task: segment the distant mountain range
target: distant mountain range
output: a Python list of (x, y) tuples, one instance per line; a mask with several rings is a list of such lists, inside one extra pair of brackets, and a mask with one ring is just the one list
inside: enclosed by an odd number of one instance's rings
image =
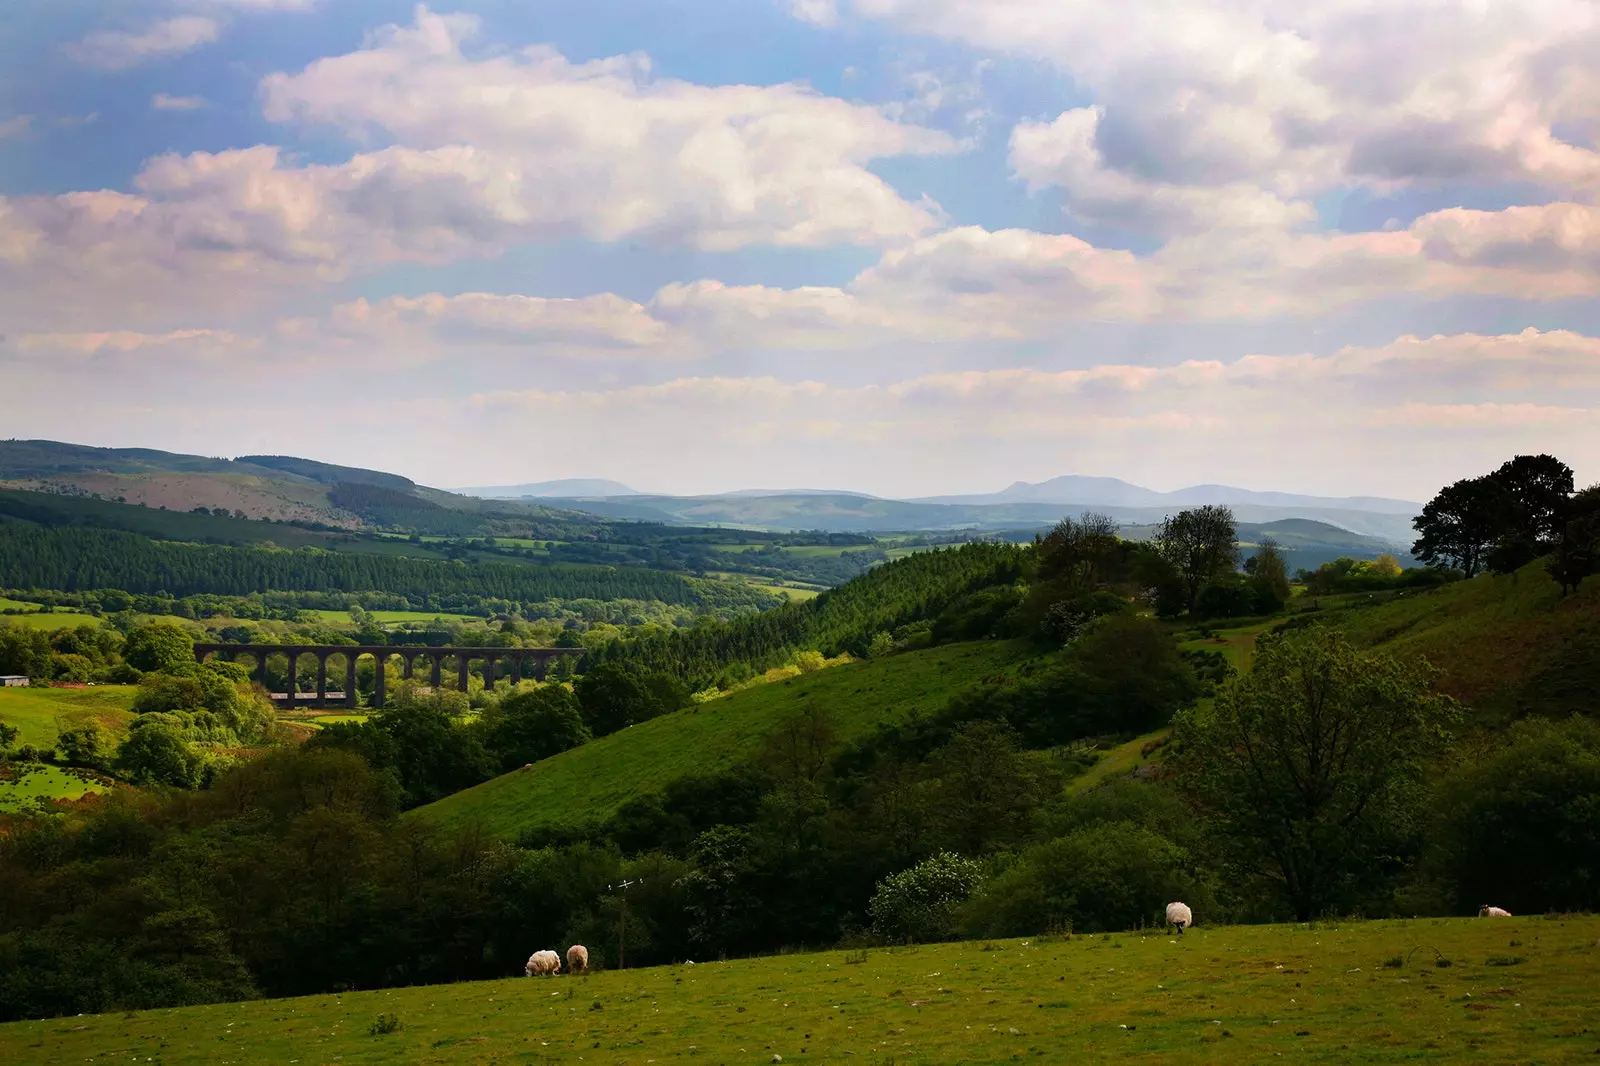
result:
[[(997, 493), (939, 496), (900, 500), (847, 491), (754, 489), (707, 495), (677, 496), (641, 493), (614, 482), (592, 479), (569, 479), (501, 489), (462, 489), (463, 493), (505, 499), (537, 498), (541, 503), (620, 519), (680, 523), (790, 529), (823, 529), (864, 533), (909, 530), (1005, 530), (1052, 523), (1062, 516), (1095, 509), (1131, 526), (1155, 524), (1178, 509), (1206, 504), (1229, 504), (1241, 522), (1260, 523), (1305, 519), (1325, 523), (1402, 548), (1412, 542), (1411, 518), (1422, 510), (1419, 503), (1378, 497), (1322, 497), (1212, 485), (1195, 486), (1171, 492), (1154, 491), (1118, 479), (1069, 475), (1038, 483), (1018, 482)], [(574, 491), (580, 485), (592, 491)]]
[(637, 490), (618, 482), (601, 478), (565, 478), (511, 486), (461, 488), (454, 491), (464, 495), (496, 499), (510, 499), (526, 497), (578, 499), (591, 497), (602, 498), (641, 495)]
[(1421, 503), (1377, 497), (1353, 497), (1333, 498), (1278, 492), (1248, 490), (1224, 485), (1198, 485), (1170, 492), (1154, 491), (1113, 478), (1066, 475), (1038, 483), (1016, 482), (999, 493), (919, 498), (911, 502), (952, 504), (1033, 503), (1128, 507), (1191, 507), (1209, 504), (1246, 505), (1286, 508), (1312, 508), (1403, 515), (1409, 518), (1421, 512)]
[(571, 523), (604, 519), (777, 530), (981, 532), (1025, 536), (1062, 518), (1092, 510), (1108, 514), (1133, 535), (1179, 509), (1207, 503), (1229, 504), (1243, 528), (1295, 520), (1314, 521), (1337, 530), (1313, 538), (1324, 544), (1344, 543), (1345, 531), (1373, 542), (1349, 541), (1351, 549), (1404, 551), (1414, 539), (1410, 520), (1422, 507), (1407, 501), (1370, 497), (1334, 498), (1206, 485), (1162, 493), (1112, 478), (1065, 476), (1038, 483), (1018, 482), (999, 492), (899, 500), (840, 490), (747, 490), (696, 497), (647, 494), (610, 479), (577, 478), (448, 492), (419, 485), (399, 475), (287, 456), (258, 455), (227, 459), (140, 449), (97, 448), (50, 441), (0, 440), (0, 488), (87, 495), (184, 511), (200, 506), (245, 517), (313, 521), (350, 529), (372, 524), (425, 526), (444, 532), (467, 528), (489, 513)]

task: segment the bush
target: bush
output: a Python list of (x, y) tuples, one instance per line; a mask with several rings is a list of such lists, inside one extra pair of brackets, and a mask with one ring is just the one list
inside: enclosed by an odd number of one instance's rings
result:
[(90, 723), (81, 727), (62, 731), (57, 739), (57, 749), (63, 761), (69, 765), (98, 770), (107, 770), (116, 754), (116, 744), (113, 734), (96, 723)]
[(1487, 900), (1521, 914), (1548, 910), (1589, 911), (1600, 909), (1600, 723), (1577, 716), (1561, 723), (1532, 719), (1513, 727), (1508, 745), (1479, 762), (1459, 768), (1442, 782), (1436, 794), (1437, 824), (1428, 865), (1448, 886), (1447, 893), (1463, 914)]
[(1030, 848), (1007, 870), (988, 883), (967, 908), (966, 929), (969, 936), (1003, 937), (1029, 935), (1065, 928), (1086, 932), (1127, 929), (1158, 920), (1166, 903), (1178, 899), (1194, 899), (1197, 884), (1187, 852), (1162, 835), (1130, 822), (1116, 822), (1086, 827), (1061, 838)]
[(951, 852), (944, 852), (884, 879), (876, 887), (868, 908), (874, 932), (887, 940), (898, 942), (927, 942), (952, 938), (956, 930), (958, 910), (983, 881), (979, 863)]
[(510, 693), (500, 700), (498, 706), (485, 712), (482, 720), (486, 745), (499, 760), (503, 770), (508, 770), (544, 759), (589, 741), (591, 734), (583, 719), (577, 698), (563, 685), (545, 685), (535, 689)]
[(181, 731), (166, 722), (149, 717), (134, 722), (128, 737), (119, 748), (114, 765), (117, 771), (133, 783), (146, 786), (159, 785), (190, 789), (199, 788), (204, 776), (205, 758), (188, 743)]
[(1100, 618), (1132, 611), (1132, 604), (1121, 596), (1105, 591), (1096, 591), (1084, 596), (1059, 601), (1048, 608), (1041, 629), (1045, 637), (1057, 645), (1068, 644), (1084, 633), (1091, 624)]
[(194, 664), (193, 641), (188, 632), (180, 627), (169, 623), (152, 623), (133, 628), (126, 636), (123, 651), (124, 660), (143, 672), (173, 672)]

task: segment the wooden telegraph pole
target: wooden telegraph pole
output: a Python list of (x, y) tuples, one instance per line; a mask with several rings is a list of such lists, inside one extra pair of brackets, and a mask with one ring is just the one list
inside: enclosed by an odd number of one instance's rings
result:
[(617, 893), (620, 901), (619, 921), (618, 958), (618, 969), (626, 969), (626, 933), (627, 899), (626, 890), (631, 887), (644, 884), (641, 880), (625, 880), (613, 885), (608, 885), (608, 889)]

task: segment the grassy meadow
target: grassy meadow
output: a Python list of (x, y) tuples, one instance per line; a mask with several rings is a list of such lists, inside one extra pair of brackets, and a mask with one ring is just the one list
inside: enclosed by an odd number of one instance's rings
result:
[(1592, 1063), (1600, 1052), (1600, 1009), (1592, 991), (1600, 977), (1600, 918), (1441, 919), (1304, 925), (1196, 928), (1181, 938), (1158, 932), (826, 952), (534, 979), (524, 978), (0, 1024), (0, 1059), (13, 1066), (102, 1061), (150, 1061), (173, 1065), (232, 1062), (449, 1063), (849, 1062), (874, 1064), (1134, 1061), (1231, 1064), (1289, 1058), (1297, 1062)]
[(121, 733), (133, 717), (130, 709), (137, 686), (125, 685), (98, 685), (93, 687), (72, 689), (38, 687), (16, 688), (0, 688), (0, 720), (21, 730), (19, 744), (32, 744), (41, 748), (55, 747), (60, 725), (71, 728), (93, 720), (114, 732)]
[(574, 825), (606, 820), (628, 799), (659, 790), (677, 777), (725, 770), (752, 754), (783, 719), (813, 703), (829, 709), (842, 740), (861, 735), (877, 723), (894, 720), (915, 709), (930, 711), (940, 708), (955, 692), (980, 679), (1001, 672), (1027, 654), (1027, 649), (1009, 643), (980, 642), (946, 646), (831, 668), (779, 682), (761, 685), (624, 729), (538, 763), (532, 770), (517, 770), (419, 809), (411, 815), (446, 827), (478, 823), (490, 834), (510, 838), (523, 829), (552, 825)]
[(0, 763), (0, 814), (16, 814), (32, 808), (41, 800), (78, 799), (89, 792), (104, 792), (116, 787), (103, 776), (92, 772), (35, 763)]

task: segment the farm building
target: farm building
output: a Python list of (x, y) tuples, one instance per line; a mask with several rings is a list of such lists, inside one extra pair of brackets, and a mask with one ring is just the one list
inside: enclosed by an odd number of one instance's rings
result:
[(0, 675), (0, 687), (28, 687), (30, 684), (29, 678), (21, 675)]

